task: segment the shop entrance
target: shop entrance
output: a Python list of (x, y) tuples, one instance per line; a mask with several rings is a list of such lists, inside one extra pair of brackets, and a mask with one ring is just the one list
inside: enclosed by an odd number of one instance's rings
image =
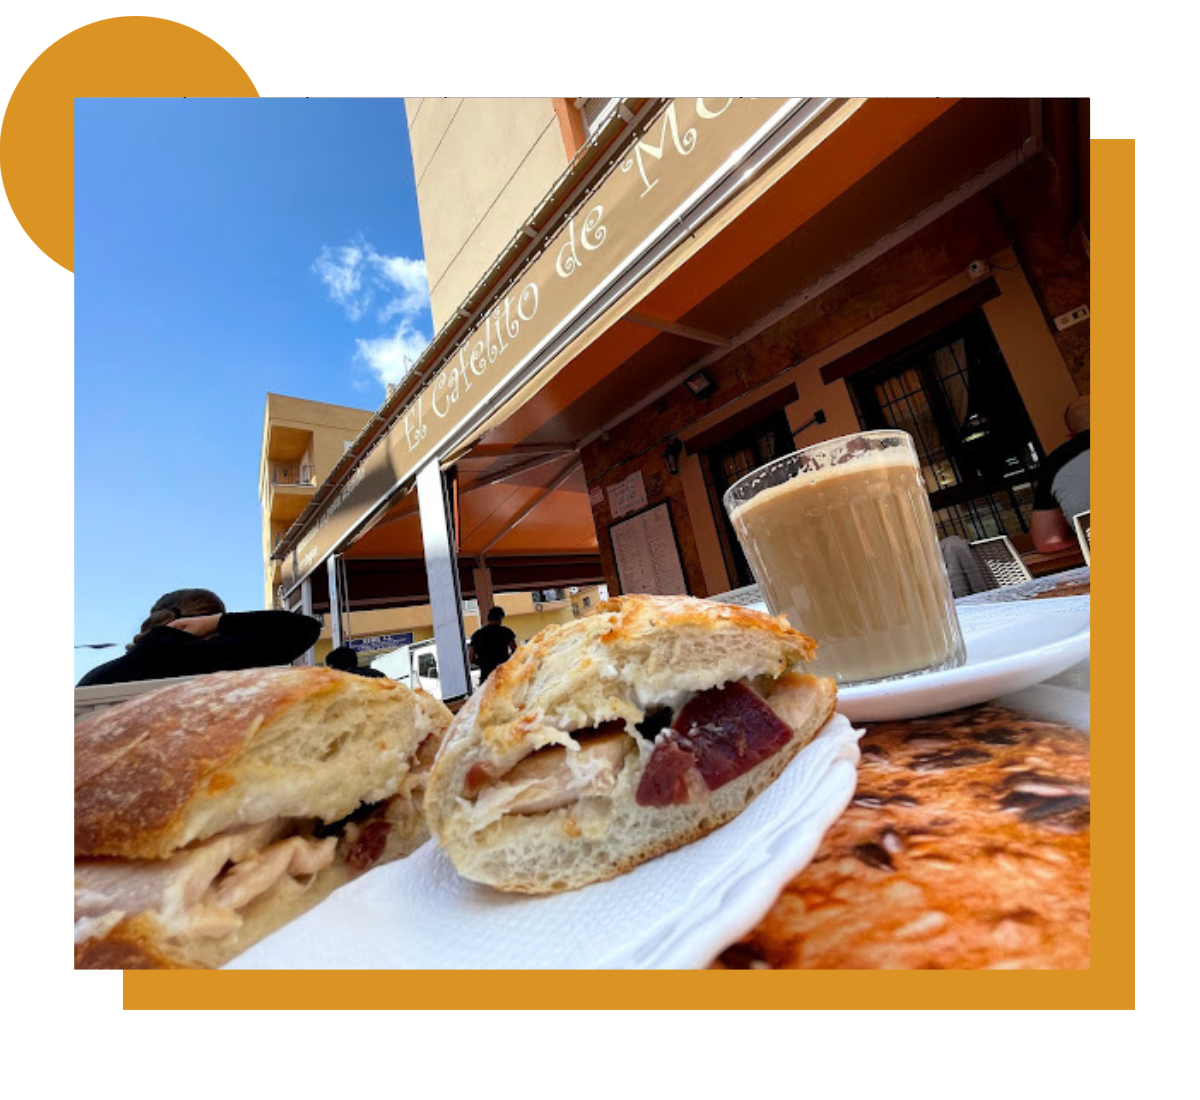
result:
[(957, 535), (971, 541), (1001, 535), (1023, 535), (1028, 531), (1037, 474), (1042, 456), (1030, 418), (982, 310), (977, 311), (910, 348), (847, 379), (862, 426), (866, 429), (901, 429), (913, 436), (940, 538)]

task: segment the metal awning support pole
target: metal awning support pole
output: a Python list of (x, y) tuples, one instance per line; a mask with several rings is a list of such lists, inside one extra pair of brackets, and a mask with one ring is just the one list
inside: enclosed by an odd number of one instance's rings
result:
[(331, 554), (326, 561), (330, 612), (331, 634), (331, 642), (332, 648), (337, 648), (343, 645), (343, 630), (341, 610), (342, 606), (342, 594), (340, 590), (340, 572), (341, 554)]
[(337, 561), (338, 575), (338, 587), (342, 602), (341, 607), (344, 611), (344, 619), (342, 627), (342, 644), (348, 644), (354, 637), (351, 616), (351, 610), (346, 559), (344, 554), (340, 554)]
[(449, 496), (437, 458), (424, 465), (416, 474), (421, 528), (442, 698), (448, 700), (469, 694), (470, 688), (457, 559)]
[(476, 566), (473, 572), (475, 589), (478, 606), (479, 621), (481, 626), (487, 622), (487, 616), (494, 603), (494, 596), (492, 586), (491, 573), (484, 558), (480, 556), (477, 560)]
[[(313, 613), (312, 602), (312, 591), (310, 579), (306, 578), (301, 584), (299, 613), (312, 617)], [(292, 663), (299, 666), (311, 666), (315, 664), (314, 648), (310, 647), (307, 651)]]

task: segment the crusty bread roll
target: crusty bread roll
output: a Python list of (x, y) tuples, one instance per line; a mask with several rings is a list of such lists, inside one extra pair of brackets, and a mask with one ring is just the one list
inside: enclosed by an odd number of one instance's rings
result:
[(80, 722), (76, 727), (75, 831), (76, 967), (218, 967), (370, 866), (406, 855), (428, 837), (422, 807), (424, 783), (452, 714), (438, 700), (385, 679), (368, 679), (324, 668), (265, 668), (209, 675), (166, 686)]
[(627, 596), (606, 601), (584, 618), (542, 630), (494, 673), (453, 722), (435, 762), (426, 793), (426, 813), (432, 831), (462, 876), (509, 892), (544, 893), (572, 889), (615, 876), (648, 859), (698, 839), (740, 813), (775, 777), (831, 716), (837, 698), (834, 682), (795, 671), (816, 652), (814, 643), (779, 619), (740, 607), (684, 597)]

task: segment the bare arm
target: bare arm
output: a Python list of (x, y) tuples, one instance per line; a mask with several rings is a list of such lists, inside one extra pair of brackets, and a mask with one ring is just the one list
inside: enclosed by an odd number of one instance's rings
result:
[(214, 633), (218, 628), (221, 617), (221, 613), (204, 616), (179, 618), (165, 624), (166, 626), (183, 631), (197, 637), (206, 637)]
[(1039, 552), (1047, 553), (1070, 548), (1077, 543), (1074, 532), (1060, 509), (1052, 510), (1036, 510), (1032, 513), (1031, 532), (1034, 546)]

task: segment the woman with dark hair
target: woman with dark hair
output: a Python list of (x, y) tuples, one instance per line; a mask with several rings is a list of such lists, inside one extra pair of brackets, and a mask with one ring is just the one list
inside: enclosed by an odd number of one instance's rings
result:
[(92, 686), (241, 669), (290, 663), (313, 645), (320, 633), (320, 622), (307, 616), (285, 611), (227, 613), (220, 598), (206, 589), (182, 589), (165, 594), (157, 601), (124, 655), (89, 671), (76, 686)]

